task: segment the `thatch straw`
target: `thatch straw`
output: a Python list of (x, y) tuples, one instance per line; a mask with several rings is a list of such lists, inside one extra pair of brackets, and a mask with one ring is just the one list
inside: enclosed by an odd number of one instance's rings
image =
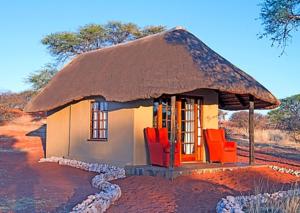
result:
[(227, 109), (246, 109), (249, 101), (249, 96), (253, 96), (255, 101), (256, 108), (273, 108), (279, 105), (279, 101), (265, 88), (253, 78), (245, 73), (212, 50), (192, 34), (185, 30), (180, 28), (176, 28), (171, 30), (123, 44), (110, 47), (85, 53), (78, 56), (58, 73), (45, 88), (27, 105), (26, 110), (30, 112), (39, 111), (47, 111), (90, 96), (101, 96), (110, 101), (124, 102), (142, 99), (147, 99), (156, 98), (164, 94), (178, 94), (199, 89), (212, 89), (219, 92), (219, 102), (220, 108)]

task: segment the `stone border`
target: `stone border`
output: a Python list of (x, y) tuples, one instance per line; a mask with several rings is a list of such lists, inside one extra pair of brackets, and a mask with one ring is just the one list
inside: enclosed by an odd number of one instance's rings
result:
[(100, 212), (100, 213), (104, 212), (117, 200), (121, 197), (121, 190), (119, 186), (108, 182), (109, 181), (121, 178), (125, 178), (125, 169), (105, 164), (87, 163), (75, 160), (67, 159), (60, 157), (51, 157), (49, 158), (41, 158), (38, 162), (54, 162), (59, 164), (73, 167), (87, 171), (99, 173), (99, 174), (95, 176), (92, 180), (92, 186), (100, 190), (100, 192), (93, 195), (89, 195), (85, 200), (78, 204), (72, 209), (71, 213), (77, 213), (82, 212), (87, 213)]
[(225, 197), (227, 198), (222, 198), (218, 203), (216, 208), (216, 212), (219, 213), (244, 213), (243, 209), (246, 208), (250, 206), (252, 202), (257, 202), (261, 204), (264, 204), (271, 200), (275, 202), (284, 198), (286, 198), (294, 196), (300, 196), (300, 188), (297, 189), (285, 191), (279, 191), (271, 194), (267, 193), (260, 194), (248, 196), (235, 196), (237, 197), (230, 196)]
[[(279, 191), (271, 194), (267, 193), (255, 195), (247, 196), (228, 196), (225, 198), (223, 198), (217, 203), (216, 210), (217, 213), (244, 213), (243, 208), (247, 208), (250, 204), (252, 202), (258, 201), (262, 204), (266, 203), (267, 201), (272, 200), (276, 201), (277, 200), (295, 195), (300, 197), (300, 188), (298, 188), (294, 190), (283, 191)], [(300, 171), (276, 166), (274, 165), (269, 165), (268, 167), (278, 172), (285, 173), (293, 175), (297, 177), (300, 177)]]
[(273, 165), (271, 165), (268, 167), (276, 171), (283, 173), (285, 173), (293, 175), (297, 177), (300, 177), (300, 170), (295, 170), (286, 168)]

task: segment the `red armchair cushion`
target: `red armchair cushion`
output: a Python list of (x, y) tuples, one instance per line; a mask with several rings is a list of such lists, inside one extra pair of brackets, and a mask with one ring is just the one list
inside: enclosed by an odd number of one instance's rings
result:
[(157, 140), (157, 130), (154, 128), (145, 128), (145, 135), (148, 143), (155, 143), (159, 142)]
[(223, 129), (207, 129), (206, 131), (207, 135), (207, 139), (211, 142), (215, 142), (219, 143), (221, 141), (223, 142), (225, 139), (224, 135), (225, 133)]
[(226, 141), (225, 136), (225, 130), (223, 129), (206, 129), (205, 132), (205, 136), (207, 145), (208, 145), (210, 161), (218, 161), (222, 163), (232, 163), (236, 162), (237, 156), (237, 147), (235, 142), (230, 142)]
[[(145, 128), (145, 136), (148, 146), (150, 157), (150, 163), (153, 165), (157, 165), (167, 167), (169, 166), (170, 152), (170, 144), (168, 138), (168, 133), (167, 128), (162, 128), (158, 129), (154, 128)], [(180, 164), (180, 160), (178, 144), (177, 142), (175, 145), (174, 164), (174, 166), (179, 166)]]
[[(165, 153), (166, 152), (170, 152), (171, 146), (171, 145), (168, 138), (168, 129), (166, 128), (160, 128), (158, 129), (158, 133), (159, 143), (161, 143), (163, 145)], [(175, 143), (175, 153), (179, 152), (179, 143)]]
[[(179, 145), (178, 147), (179, 143), (175, 143), (175, 153), (179, 153)], [(169, 153), (171, 148), (171, 145), (168, 145), (168, 147), (166, 147), (165, 146), (164, 151)]]
[(235, 151), (237, 148), (236, 143), (231, 141), (232, 142), (225, 142), (224, 145), (224, 150), (233, 151)]
[(159, 128), (158, 131), (158, 137), (159, 143), (161, 143), (162, 144), (164, 148), (166, 148), (170, 147), (170, 145), (168, 137), (168, 132), (167, 128)]

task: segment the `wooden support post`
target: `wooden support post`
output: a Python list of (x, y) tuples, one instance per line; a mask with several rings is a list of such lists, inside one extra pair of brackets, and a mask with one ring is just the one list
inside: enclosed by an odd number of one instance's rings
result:
[(175, 147), (176, 129), (176, 115), (175, 117), (176, 110), (175, 104), (176, 106), (176, 96), (172, 96), (171, 99), (171, 129), (170, 140), (171, 144), (170, 155), (170, 168), (174, 169), (174, 157)]
[(176, 103), (177, 103), (176, 107), (177, 105), (177, 114), (176, 129), (177, 133), (176, 133), (177, 135), (176, 142), (180, 144), (178, 152), (179, 152), (179, 157), (180, 161), (182, 160), (181, 157), (182, 159), (181, 152), (181, 100), (177, 100)]
[(158, 128), (162, 128), (162, 112), (163, 114), (162, 109), (162, 100), (160, 97), (159, 102), (157, 116), (157, 126)]
[(249, 98), (249, 163), (250, 165), (254, 164), (254, 99), (251, 95)]
[(199, 154), (198, 137), (198, 105), (197, 101), (194, 101), (194, 119), (193, 117), (194, 121), (194, 142), (195, 156), (195, 160), (199, 160), (200, 159)]

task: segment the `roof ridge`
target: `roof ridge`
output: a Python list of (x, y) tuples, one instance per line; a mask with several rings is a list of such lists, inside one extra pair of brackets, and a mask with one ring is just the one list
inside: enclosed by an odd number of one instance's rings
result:
[[(126, 102), (142, 99), (151, 99), (159, 97), (164, 94), (179, 94), (202, 89), (210, 89), (218, 92), (221, 101), (219, 103), (220, 108), (231, 110), (246, 109), (250, 94), (254, 97), (256, 109), (260, 109), (273, 108), (278, 106), (279, 102), (269, 91), (252, 77), (244, 72), (210, 48), (196, 36), (180, 27), (176, 27), (166, 31), (129, 42), (97, 50), (89, 55), (80, 55), (62, 69), (38, 95), (27, 104), (25, 109), (27, 112), (42, 111), (49, 111), (80, 100), (86, 98), (90, 98), (96, 96), (103, 96), (107, 101)], [(240, 104), (234, 94), (241, 95), (246, 104)], [(116, 48), (107, 51), (108, 48)]]
[[(167, 30), (157, 33), (149, 35), (143, 37), (128, 41), (113, 45), (104, 47), (102, 48), (97, 49), (88, 51), (80, 54), (78, 56), (80, 56), (91, 53), (103, 51), (108, 49), (117, 47), (122, 46), (131, 45), (129, 44), (134, 43), (143, 40), (147, 40), (152, 38), (158, 36), (177, 30), (183, 30), (188, 31), (182, 26), (177, 26), (172, 28), (171, 28)], [(77, 57), (77, 56), (75, 57), (76, 59)]]

